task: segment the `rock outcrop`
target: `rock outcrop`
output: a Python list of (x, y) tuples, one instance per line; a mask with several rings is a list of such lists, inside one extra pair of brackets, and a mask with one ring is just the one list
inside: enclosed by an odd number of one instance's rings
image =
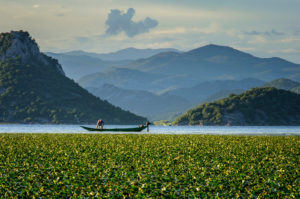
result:
[[(49, 64), (49, 57), (44, 54), (40, 52), (38, 45), (35, 41), (35, 40), (31, 38), (28, 32), (20, 31), (12, 31), (9, 33), (1, 33), (0, 36), (0, 46), (1, 50), (0, 57), (0, 61), (5, 59), (14, 58), (20, 58), (21, 62), (21, 64), (25, 64), (30, 61), (33, 57), (39, 61), (46, 65), (53, 66), (53, 63)], [(56, 61), (56, 63), (54, 66), (57, 70), (61, 74), (65, 75), (60, 64)]]

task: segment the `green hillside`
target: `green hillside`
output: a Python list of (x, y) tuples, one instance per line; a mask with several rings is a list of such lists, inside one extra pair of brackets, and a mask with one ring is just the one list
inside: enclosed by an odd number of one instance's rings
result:
[(175, 120), (173, 124), (178, 125), (227, 125), (225, 124), (234, 125), (300, 125), (300, 95), (287, 91), (274, 88), (255, 88), (238, 95), (231, 95), (227, 98), (222, 99), (211, 103), (202, 104), (195, 108), (190, 110)]
[(106, 123), (121, 124), (138, 124), (146, 121), (146, 118), (140, 117), (112, 105), (106, 101), (101, 100), (86, 91), (73, 81), (65, 76), (57, 60), (51, 58), (39, 52), (37, 45), (27, 32), (13, 32), (1, 34), (0, 39), (1, 48), (0, 63), (0, 123), (94, 123), (101, 117)]

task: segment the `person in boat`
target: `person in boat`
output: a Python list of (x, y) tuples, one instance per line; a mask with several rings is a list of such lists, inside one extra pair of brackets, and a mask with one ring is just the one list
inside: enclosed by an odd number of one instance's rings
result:
[(103, 129), (104, 123), (105, 122), (101, 119), (99, 119), (97, 123), (96, 128), (98, 128)]

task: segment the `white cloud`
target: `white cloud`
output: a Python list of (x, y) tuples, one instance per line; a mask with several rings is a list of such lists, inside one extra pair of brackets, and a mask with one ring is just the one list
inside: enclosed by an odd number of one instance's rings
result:
[(171, 35), (176, 34), (183, 34), (187, 32), (186, 28), (182, 27), (177, 27), (170, 29), (166, 29), (156, 30), (152, 32), (152, 34), (157, 35), (168, 35), (173, 34)]
[(170, 35), (185, 34), (194, 33), (211, 34), (221, 32), (222, 30), (219, 24), (215, 23), (211, 23), (209, 26), (205, 27), (194, 27), (190, 28), (182, 27), (177, 27), (170, 29), (162, 29), (153, 31), (151, 34), (156, 35)]
[(144, 45), (139, 46), (137, 45), (138, 48), (154, 48), (152, 49), (159, 48), (172, 48), (173, 46), (171, 42), (153, 42), (155, 43), (151, 43)]
[(217, 33), (222, 31), (222, 29), (220, 25), (216, 23), (211, 23), (208, 27), (200, 28), (193, 28), (190, 30), (191, 32), (200, 33), (208, 34)]
[(300, 38), (292, 37), (289, 37), (285, 38), (279, 41), (282, 43), (292, 43), (290, 42), (300, 41)]
[(107, 27), (106, 31), (106, 35), (111, 35), (109, 36), (121, 34), (119, 33), (124, 32), (125, 32), (128, 37), (133, 37), (139, 34), (146, 33), (157, 26), (158, 25), (158, 21), (147, 16), (144, 20), (138, 21), (137, 22), (132, 20), (135, 14), (135, 9), (133, 8), (128, 8), (127, 12), (123, 12), (122, 10), (116, 9), (112, 9), (108, 15), (105, 23)]
[(256, 36), (254, 36), (253, 39), (249, 40), (248, 43), (251, 44), (262, 44), (267, 42), (267, 41), (264, 36), (258, 35)]
[(300, 50), (291, 48), (286, 49), (275, 50), (267, 51), (272, 54), (273, 53), (288, 53), (286, 54), (295, 53), (300, 53)]

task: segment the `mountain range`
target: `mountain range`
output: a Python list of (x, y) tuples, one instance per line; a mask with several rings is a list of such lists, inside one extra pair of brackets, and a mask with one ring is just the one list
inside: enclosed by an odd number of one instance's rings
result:
[[(140, 49), (130, 48), (107, 54), (93, 53), (81, 51), (74, 51), (63, 53), (53, 53), (49, 52), (46, 54), (58, 59), (66, 76), (77, 81), (80, 85), (94, 95), (115, 105), (139, 115), (142, 115), (152, 120), (160, 120), (167, 119), (171, 120), (188, 109), (199, 104), (216, 100), (226, 97), (231, 93), (240, 94), (246, 90), (257, 87), (262, 87), (265, 83), (278, 78), (288, 78), (292, 81), (300, 81), (300, 65), (278, 58), (259, 58), (247, 53), (225, 46), (220, 46), (211, 44), (185, 52), (181, 52), (175, 49)], [(299, 91), (300, 87), (294, 87), (287, 90)]]
[(45, 52), (47, 55), (59, 60), (59, 63), (61, 63), (66, 74), (70, 78), (76, 80), (86, 75), (93, 74), (98, 72), (102, 72), (108, 69), (114, 68), (121, 67), (128, 64), (134, 60), (143, 58), (147, 58), (159, 53), (172, 51), (179, 52), (178, 50), (170, 48), (160, 49), (145, 49), (127, 48), (115, 52), (109, 53), (94, 53), (82, 51), (73, 51), (62, 53)]
[[(283, 77), (299, 81), (300, 79), (300, 65), (289, 62), (280, 58), (259, 58), (226, 46), (209, 45), (189, 51), (181, 53), (173, 52), (161, 53), (146, 59), (141, 59), (130, 63), (125, 67), (147, 72), (163, 74), (167, 74), (170, 76), (179, 75), (187, 77), (189, 80), (193, 79), (199, 82), (202, 81), (229, 79), (233, 79), (238, 80), (246, 78), (257, 78), (266, 81), (271, 81), (271, 80)], [(184, 80), (179, 81), (184, 83)]]
[[(155, 114), (145, 111), (139, 110), (133, 107), (142, 107), (142, 105), (155, 108), (148, 101), (140, 100), (138, 106), (136, 101), (130, 101), (131, 97), (126, 98), (126, 92), (129, 97), (134, 89), (136, 92), (145, 91), (153, 93), (156, 99), (164, 95), (177, 97), (173, 99), (184, 99), (186, 102), (186, 107), (191, 107), (204, 102), (208, 102), (226, 97), (231, 93), (239, 94), (251, 88), (260, 87), (272, 80), (284, 77), (299, 81), (300, 68), (300, 64), (295, 64), (279, 58), (259, 58), (226, 46), (208, 45), (186, 52), (163, 52), (148, 58), (145, 58), (133, 61), (120, 67), (109, 67), (101, 72), (87, 75), (78, 79), (78, 83), (92, 93), (126, 109), (153, 119), (160, 119), (173, 118), (182, 111), (182, 107), (177, 109), (175, 104), (180, 104), (180, 102), (174, 103), (174, 109), (164, 114), (158, 112)], [(100, 94), (104, 84), (109, 84), (119, 89), (114, 95), (106, 96), (104, 91)], [(119, 96), (116, 94), (125, 89), (127, 91), (122, 94), (123, 97), (118, 99), (113, 96)], [(159, 104), (164, 104), (162, 98)], [(128, 102), (124, 102), (128, 99)]]
[(147, 58), (160, 53), (167, 52), (180, 52), (179, 50), (172, 48), (149, 49), (140, 49), (134, 48), (130, 47), (132, 48), (127, 48), (119, 50), (115, 52), (107, 53), (94, 53), (82, 51), (81, 50), (77, 51), (70, 51), (62, 54), (68, 55), (79, 56), (87, 56), (102, 59), (100, 60), (111, 61), (116, 61), (131, 60), (135, 60), (143, 58)]
[(59, 53), (55, 53), (47, 52), (47, 55), (56, 59), (60, 61), (59, 62), (63, 67), (63, 69), (66, 74), (66, 76), (72, 79), (77, 80), (82, 77), (88, 75), (104, 71), (111, 68), (112, 67), (120, 67), (124, 65), (129, 63), (131, 61), (122, 60), (124, 61), (105, 61), (98, 58), (89, 56), (84, 54), (76, 55), (72, 55)]
[[(105, 55), (75, 51), (64, 53), (41, 53), (36, 43), (30, 36), (28, 32), (18, 31), (13, 31), (9, 33), (1, 33), (0, 38), (0, 105), (1, 113), (0, 117), (2, 122), (53, 123), (72, 123), (93, 122), (101, 117), (111, 123), (141, 123), (147, 119), (136, 115), (142, 115), (153, 120), (172, 120), (189, 109), (199, 104), (214, 101), (226, 97), (230, 94), (240, 94), (251, 88), (264, 87), (273, 87), (299, 93), (300, 89), (299, 77), (300, 65), (278, 58), (259, 58), (226, 46), (209, 45), (185, 52), (180, 52), (174, 49), (137, 49), (131, 48)], [(65, 76), (77, 80), (82, 87), (86, 88), (88, 92), (72, 80)], [(58, 61), (46, 55), (58, 58), (62, 64)], [(128, 111), (120, 110), (118, 106)], [(128, 57), (128, 52), (133, 57)], [(107, 58), (102, 60), (102, 55)], [(126, 55), (128, 59), (123, 59)]]
[[(241, 80), (247, 78), (254, 78), (266, 81), (270, 81), (279, 78), (288, 78), (296, 81), (300, 81), (300, 65), (278, 58), (259, 58), (226, 46), (209, 45), (186, 52), (168, 52), (160, 53), (149, 58), (141, 59), (134, 61), (122, 66), (121, 68), (125, 68), (131, 71), (132, 75), (123, 77), (122, 80), (127, 82), (127, 84), (131, 85), (129, 82), (133, 81), (140, 76), (142, 71), (144, 75), (152, 76), (153, 80), (147, 78), (147, 82), (143, 82), (140, 87), (124, 87), (131, 89), (143, 89), (145, 83), (148, 85), (145, 89), (159, 93), (178, 88), (185, 88), (192, 87), (198, 84), (206, 81), (223, 80)], [(78, 81), (81, 85), (81, 80), (85, 79), (85, 86), (89, 87), (94, 86), (96, 79), (94, 75), (89, 81), (90, 75), (79, 79)], [(103, 72), (107, 75), (106, 80), (110, 75), (112, 80), (114, 76), (118, 76), (119, 70), (114, 70), (110, 69)], [(102, 73), (99, 77), (100, 81), (102, 81)], [(120, 86), (118, 79), (115, 84)]]

